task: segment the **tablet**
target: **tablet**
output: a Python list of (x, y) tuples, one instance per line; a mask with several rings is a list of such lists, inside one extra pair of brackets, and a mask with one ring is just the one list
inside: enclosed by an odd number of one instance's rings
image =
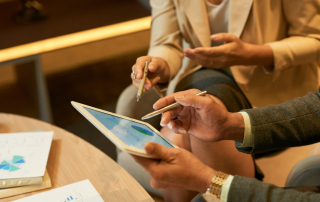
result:
[(98, 129), (112, 142), (121, 150), (132, 154), (149, 158), (154, 158), (151, 156), (146, 154), (144, 147), (147, 142), (155, 142), (170, 148), (179, 148), (175, 145), (158, 131), (148, 123), (113, 113), (99, 109), (79, 103), (72, 101), (71, 104), (89, 121)]

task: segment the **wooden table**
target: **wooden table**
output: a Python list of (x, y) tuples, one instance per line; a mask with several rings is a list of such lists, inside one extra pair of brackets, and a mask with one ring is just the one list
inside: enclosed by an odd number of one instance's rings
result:
[(9, 133), (27, 131), (39, 129), (43, 129), (45, 131), (54, 131), (54, 134), (48, 161), (47, 168), (53, 186), (49, 189), (24, 194), (2, 199), (0, 199), (1, 202), (7, 202), (66, 185), (87, 179), (88, 178), (105, 202), (118, 202), (116, 201), (125, 202), (125, 201), (132, 202), (150, 202), (154, 201), (135, 179), (130, 175), (120, 166), (105, 154), (87, 142), (76, 136), (60, 128), (45, 122), (21, 116), (9, 114), (0, 113), (0, 133)]

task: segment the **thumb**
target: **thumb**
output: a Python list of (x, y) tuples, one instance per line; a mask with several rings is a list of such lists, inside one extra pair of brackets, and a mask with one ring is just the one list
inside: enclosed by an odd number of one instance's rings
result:
[(213, 41), (222, 42), (227, 42), (227, 43), (235, 41), (237, 38), (238, 40), (237, 36), (233, 35), (235, 34), (225, 33), (219, 33), (217, 34), (211, 35), (211, 37), (210, 37)]
[(158, 159), (162, 159), (165, 160), (169, 158), (171, 153), (171, 148), (169, 148), (165, 146), (161, 145), (157, 143), (152, 142), (148, 142), (145, 146), (146, 153)]
[(175, 99), (177, 102), (184, 106), (191, 106), (191, 107), (203, 109), (204, 108), (210, 107), (212, 101), (213, 100), (206, 96), (199, 96), (191, 94), (187, 94), (189, 95), (176, 96)]

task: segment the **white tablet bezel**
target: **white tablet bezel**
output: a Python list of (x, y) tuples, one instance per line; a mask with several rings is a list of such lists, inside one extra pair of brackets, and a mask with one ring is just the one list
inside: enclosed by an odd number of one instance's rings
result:
[(115, 135), (109, 130), (99, 121), (87, 111), (84, 107), (92, 109), (97, 111), (115, 116), (124, 119), (139, 123), (147, 126), (163, 139), (166, 141), (175, 148), (179, 148), (167, 138), (159, 132), (159, 131), (149, 124), (145, 122), (127, 117), (103, 110), (86, 105), (77, 102), (71, 101), (71, 103), (79, 112), (101, 132), (113, 143), (121, 150), (136, 155), (149, 158), (155, 158), (145, 153), (145, 150), (128, 146), (125, 144)]

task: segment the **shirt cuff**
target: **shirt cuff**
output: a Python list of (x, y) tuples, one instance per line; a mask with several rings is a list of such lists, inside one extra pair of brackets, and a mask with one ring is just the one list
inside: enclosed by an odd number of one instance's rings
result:
[(235, 176), (229, 175), (226, 181), (223, 183), (221, 191), (220, 202), (227, 202), (229, 190), (230, 190), (231, 184), (234, 177)]
[(243, 142), (237, 141), (235, 141), (235, 143), (236, 147), (240, 148), (249, 147), (253, 147), (254, 145), (254, 141), (251, 127), (251, 123), (249, 115), (245, 112), (238, 112), (243, 116), (245, 128), (244, 133), (244, 138)]

